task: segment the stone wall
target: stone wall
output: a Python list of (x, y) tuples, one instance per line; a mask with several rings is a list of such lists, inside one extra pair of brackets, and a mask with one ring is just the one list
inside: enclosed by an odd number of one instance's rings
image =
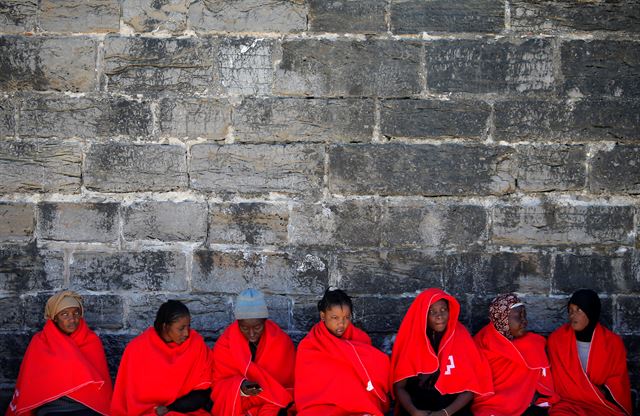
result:
[(486, 322), (487, 303), (497, 292), (516, 291), (527, 301), (530, 329), (546, 334), (565, 321), (566, 297), (579, 287), (592, 287), (602, 294), (604, 321), (625, 338), (634, 390), (640, 385), (640, 6), (637, 1), (344, 0), (0, 0), (0, 308), (0, 378), (5, 406), (30, 336), (42, 326), (43, 302), (52, 292), (69, 287), (85, 295), (88, 323), (102, 336), (114, 372), (125, 343), (151, 323), (158, 305), (169, 297), (185, 300), (193, 314), (193, 326), (212, 342), (232, 319), (232, 296), (250, 284), (267, 292), (273, 318), (298, 340), (316, 320), (315, 303), (328, 285), (340, 286), (355, 296), (357, 322), (387, 351), (404, 312), (420, 289), (437, 285), (456, 295), (463, 305), (463, 322), (475, 332)]

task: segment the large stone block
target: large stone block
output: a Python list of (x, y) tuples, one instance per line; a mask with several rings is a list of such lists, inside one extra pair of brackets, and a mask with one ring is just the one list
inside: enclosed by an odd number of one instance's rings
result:
[[(235, 319), (233, 312), (233, 295), (225, 296), (196, 294), (183, 298), (178, 298), (188, 307), (192, 317), (191, 324), (192, 328), (205, 335), (211, 335), (217, 338)], [(269, 297), (267, 295), (266, 299), (268, 307), (270, 307)]]
[(10, 1), (6, 1), (0, 4), (0, 33), (17, 33), (32, 32), (36, 31), (38, 2), (37, 0), (14, 0)]
[(344, 1), (324, 0), (311, 0), (309, 3), (309, 13), (308, 17), (310, 30), (316, 32), (351, 33), (362, 33), (366, 34), (385, 33), (387, 30), (387, 24), (385, 20), (385, 12), (388, 2), (385, 0), (348, 0)]
[(367, 332), (383, 332), (388, 333), (397, 331), (405, 314), (414, 299), (403, 297), (398, 298), (386, 297), (358, 297), (353, 300), (354, 311), (357, 321), (357, 325)]
[(191, 138), (189, 139), (202, 138), (222, 139), (227, 135), (230, 125), (231, 109), (229, 103), (223, 100), (202, 98), (186, 98), (182, 99), (166, 98), (159, 102), (159, 116), (158, 120), (160, 135), (166, 137)]
[[(22, 300), (21, 305), (23, 312), (23, 320), (26, 328), (30, 328), (34, 330), (41, 330), (44, 326), (46, 322), (44, 315), (44, 311), (47, 300), (56, 292), (53, 291), (49, 291), (45, 292), (38, 292), (34, 294), (23, 295), (21, 296)], [(66, 284), (64, 289), (67, 289)]]
[(6, 245), (0, 246), (0, 289), (11, 292), (23, 293), (33, 290), (59, 290), (64, 285), (64, 256), (62, 252), (40, 249), (33, 243), (25, 246), (19, 245)]
[(622, 333), (632, 333), (637, 334), (640, 330), (640, 320), (637, 319), (640, 314), (640, 299), (636, 296), (618, 296), (615, 302), (616, 323), (615, 328), (618, 331)]
[(387, 100), (382, 102), (381, 111), (380, 131), (382, 135), (394, 137), (423, 138), (460, 137), (481, 138), (486, 135), (487, 123), (491, 110), (487, 103), (474, 101), (405, 100)]
[(174, 145), (159, 145), (155, 144), (139, 145), (116, 143), (108, 143), (104, 144), (93, 144), (86, 153), (84, 167), (84, 184), (89, 189), (106, 192), (167, 191), (186, 188), (188, 183), (186, 160), (186, 151), (183, 147)]
[(97, 329), (117, 330), (123, 328), (124, 310), (124, 303), (122, 298), (118, 295), (104, 294), (98, 295), (82, 295), (85, 320), (91, 329)]
[(591, 165), (589, 175), (589, 187), (592, 192), (603, 192), (640, 194), (640, 145), (617, 145), (610, 149), (606, 149), (598, 150), (591, 159)]
[(17, 378), (24, 353), (26, 350), (33, 333), (17, 331), (10, 332), (4, 332), (0, 333), (0, 349), (3, 353), (0, 356), (0, 381), (4, 384), (14, 383)]
[(38, 37), (0, 36), (0, 88), (6, 91), (19, 90), (51, 90), (81, 92), (93, 91), (96, 87), (96, 77), (95, 73), (97, 46), (96, 40), (84, 37)]
[(514, 94), (542, 92), (552, 92), (554, 87), (553, 51), (551, 41), (544, 39), (530, 39), (515, 41), (482, 39), (484, 40), (440, 40), (431, 42), (426, 45), (427, 88), (433, 92), (503, 93)]
[[(533, 295), (520, 296), (526, 307), (528, 325), (527, 330), (542, 334), (547, 335), (562, 325), (567, 322), (567, 299), (561, 298), (556, 298)], [(603, 305), (603, 315), (606, 315), (606, 305)], [(486, 310), (488, 315), (488, 308)]]
[(276, 42), (272, 39), (268, 39), (248, 37), (224, 37), (216, 40), (215, 83), (215, 90), (223, 94), (234, 95), (271, 95), (272, 87), (274, 76), (274, 50)]
[(157, 312), (162, 303), (170, 299), (183, 300), (178, 298), (182, 296), (175, 294), (158, 294), (136, 293), (130, 293), (127, 300), (128, 308), (125, 320), (125, 326), (132, 334), (137, 335), (153, 325)]
[(318, 96), (368, 96), (401, 97), (411, 96), (421, 92), (420, 57), (422, 48), (419, 44), (408, 41), (374, 40), (359, 41), (355, 40), (301, 39), (293, 39), (282, 42), (282, 57), (277, 68), (274, 86), (276, 94)]
[(0, 193), (23, 192), (62, 192), (71, 193), (79, 191), (81, 184), (81, 171), (82, 155), (79, 143), (48, 141), (1, 141), (0, 146)]
[(33, 204), (19, 203), (0, 202), (0, 241), (27, 241), (32, 239), (35, 228), (35, 210)]
[(249, 142), (369, 142), (373, 134), (374, 124), (374, 103), (370, 100), (348, 99), (312, 99), (290, 98), (246, 98), (233, 113), (234, 134), (236, 141)]
[(332, 193), (436, 196), (445, 195), (498, 195), (512, 192), (515, 186), (511, 155), (514, 150), (501, 146), (487, 146), (454, 144), (432, 145), (428, 144), (418, 145), (388, 144), (386, 145), (355, 145), (331, 146), (329, 156), (329, 173), (328, 177), (329, 189)]
[(104, 348), (111, 377), (114, 381), (115, 379), (122, 355), (126, 346), (135, 336), (128, 334), (118, 334), (100, 333), (99, 335)]
[(564, 191), (584, 189), (586, 178), (586, 148), (582, 145), (557, 145), (535, 146), (517, 146), (517, 161), (518, 171), (517, 184), (518, 188), (525, 192)]
[(568, 254), (563, 253), (555, 255), (555, 262), (553, 274), (554, 291), (570, 295), (578, 288), (585, 287), (592, 289), (600, 294), (609, 293), (615, 293), (620, 290), (627, 291), (640, 289), (640, 281), (633, 284), (631, 256), (615, 256), (599, 254)]
[(177, 34), (183, 33), (187, 26), (187, 14), (190, 0), (167, 0), (163, 1), (143, 0), (127, 0), (122, 3), (122, 18), (123, 22), (137, 32), (167, 31)]
[(321, 191), (324, 172), (324, 151), (322, 147), (309, 145), (231, 145), (221, 146), (213, 144), (196, 144), (191, 149), (190, 182), (191, 187), (200, 191), (228, 194), (257, 194), (280, 193), (288, 195), (318, 195)]
[(187, 289), (185, 255), (179, 252), (159, 251), (139, 251), (97, 252), (84, 251), (73, 253), (69, 268), (71, 287), (76, 290), (103, 291), (183, 291)]
[(407, 34), (425, 32), (465, 32), (496, 33), (504, 30), (505, 10), (504, 2), (493, 0), (466, 0), (453, 2), (445, 0), (426, 1), (418, 0), (401, 0), (392, 2), (390, 10), (391, 31), (396, 34)]
[(15, 136), (15, 120), (16, 114), (14, 101), (5, 97), (0, 97), (0, 140), (4, 140), (6, 137), (10, 137)]
[(14, 295), (8, 296), (0, 296), (0, 308), (3, 312), (0, 316), (0, 325), (4, 331), (18, 331), (23, 329), (24, 322), (23, 309), (21, 306), (22, 301), (18, 296)]
[(564, 80), (564, 90), (568, 93), (579, 93), (583, 95), (595, 95), (633, 97), (637, 98), (640, 94), (640, 86), (637, 81), (640, 74), (640, 43), (633, 41), (603, 40), (572, 40), (562, 44), (561, 48), (562, 72)]
[(95, 33), (114, 32), (118, 32), (120, 28), (120, 2), (116, 0), (42, 0), (39, 2), (38, 23), (41, 30), (52, 32), (66, 32), (81, 33), (90, 32)]
[(207, 203), (186, 201), (182, 202), (160, 201), (139, 201), (123, 207), (123, 235), (125, 239), (130, 240), (188, 241), (193, 242), (204, 242), (207, 235)]
[(209, 211), (209, 242), (216, 244), (246, 244), (257, 245), (286, 244), (288, 239), (288, 229), (289, 212), (288, 205), (284, 203), (269, 203), (248, 202), (240, 203), (210, 204)]
[(119, 235), (118, 222), (119, 218), (118, 211), (119, 203), (72, 203), (62, 202), (58, 203), (44, 202), (38, 205), (38, 219), (37, 230), (39, 238), (47, 240), (87, 242), (117, 242)]

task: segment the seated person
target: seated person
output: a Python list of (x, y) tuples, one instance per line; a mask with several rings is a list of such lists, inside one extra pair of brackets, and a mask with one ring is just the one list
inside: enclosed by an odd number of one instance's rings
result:
[(267, 307), (262, 293), (250, 288), (241, 292), (237, 298), (234, 311), (236, 320), (223, 333), (217, 341), (213, 349), (213, 413), (218, 416), (269, 416), (286, 415), (288, 410), (293, 404), (293, 390), (295, 355), (295, 349), (290, 337), (268, 318)]
[(132, 340), (125, 349), (117, 375), (110, 413), (114, 416), (159, 415), (174, 414), (208, 415), (211, 407), (211, 361), (210, 351), (200, 334), (190, 328), (190, 314), (188, 309), (181, 301), (169, 300), (159, 307), (154, 325)]
[(45, 316), (46, 322), (43, 330), (34, 335), (24, 355), (16, 385), (15, 392), (6, 414), (11, 415), (24, 415), (49, 416), (58, 415), (75, 416), (108, 415), (112, 391), (112, 384), (102, 343), (95, 333), (85, 323), (81, 296), (71, 291), (63, 291), (49, 298), (45, 307)]
[(582, 288), (574, 293), (568, 303), (568, 313), (569, 323), (563, 325), (550, 335), (548, 341), (548, 353), (556, 390), (561, 400), (550, 409), (549, 414), (553, 416), (571, 415), (575, 416), (600, 415), (604, 416), (623, 415), (631, 415), (631, 403), (630, 382), (627, 367), (626, 351), (621, 338), (599, 323), (601, 307), (600, 299), (594, 291)]
[(396, 415), (422, 416), (427, 415), (448, 416), (455, 415), (471, 415), (469, 406), (474, 394), (483, 395), (492, 394), (491, 373), (487, 361), (478, 351), (471, 336), (463, 325), (458, 320), (461, 306), (454, 297), (437, 288), (430, 288), (418, 295), (408, 310), (400, 326), (393, 349), (391, 362), (392, 380), (396, 400)]
[(295, 401), (299, 416), (329, 416), (366, 415), (383, 416), (389, 407), (388, 391), (389, 379), (389, 363), (387, 355), (372, 346), (368, 335), (351, 324), (352, 304), (351, 299), (343, 290), (329, 288), (325, 293), (318, 306), (321, 322), (315, 324), (299, 345), (296, 359), (295, 378)]
[(545, 337), (526, 331), (528, 323), (524, 304), (513, 294), (504, 294), (496, 297), (492, 302), (489, 309), (490, 323), (480, 330), (474, 338), (477, 347), (488, 361), (491, 368), (495, 395), (475, 396), (472, 406), (472, 411), (475, 416), (547, 415), (547, 410), (558, 398), (554, 391), (553, 382), (545, 349)]

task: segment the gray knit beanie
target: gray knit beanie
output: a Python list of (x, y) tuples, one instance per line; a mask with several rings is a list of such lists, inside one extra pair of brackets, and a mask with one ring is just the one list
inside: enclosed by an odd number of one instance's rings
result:
[(266, 304), (263, 293), (258, 290), (251, 288), (249, 288), (242, 291), (238, 296), (236, 300), (234, 313), (236, 319), (253, 319), (268, 318), (268, 313)]

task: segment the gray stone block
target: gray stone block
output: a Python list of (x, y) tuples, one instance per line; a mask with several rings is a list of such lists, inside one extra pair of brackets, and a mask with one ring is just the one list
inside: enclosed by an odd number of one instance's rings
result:
[(34, 290), (60, 290), (64, 282), (64, 256), (62, 252), (40, 249), (33, 243), (26, 245), (6, 245), (0, 246), (0, 288), (5, 291), (22, 293)]
[(600, 294), (609, 293), (615, 293), (620, 290), (639, 289), (640, 283), (636, 283), (634, 287), (625, 287), (627, 283), (631, 283), (635, 280), (631, 276), (631, 256), (616, 256), (597, 254), (570, 254), (560, 253), (555, 256), (555, 264), (553, 273), (554, 291), (570, 295), (579, 288), (586, 287), (594, 290)]
[(44, 311), (47, 300), (58, 291), (48, 291), (46, 292), (39, 292), (35, 294), (21, 295), (22, 299), (21, 306), (23, 310), (23, 319), (26, 327), (35, 330), (40, 330), (44, 327), (46, 320), (44, 316)]
[[(191, 327), (203, 335), (211, 335), (216, 338), (235, 320), (233, 313), (232, 303), (233, 295), (226, 296), (197, 294), (177, 299), (185, 303), (189, 310), (191, 315)], [(267, 303), (269, 308), (268, 296)]]
[(170, 299), (182, 300), (184, 299), (177, 299), (181, 296), (177, 294), (158, 294), (132, 293), (128, 297), (128, 310), (125, 319), (125, 327), (134, 335), (138, 335), (148, 328), (152, 327), (158, 310), (162, 303)]
[(117, 0), (41, 0), (39, 4), (38, 17), (38, 21), (40, 29), (51, 32), (63, 32), (82, 33), (89, 32), (93, 33), (118, 32), (120, 28), (120, 2)]
[(198, 202), (140, 201), (127, 206), (123, 207), (123, 235), (126, 240), (146, 240), (203, 242), (207, 235), (207, 204)]
[(329, 151), (329, 173), (328, 178), (329, 190), (334, 193), (400, 195), (422, 195), (429, 196), (452, 195), (499, 195), (512, 192), (515, 186), (511, 155), (514, 150), (501, 146), (487, 146), (454, 144), (432, 145), (426, 144), (420, 145), (388, 144), (386, 145), (356, 145), (332, 146)]
[(11, 295), (9, 296), (0, 296), (0, 308), (3, 312), (0, 316), (0, 325), (4, 331), (18, 331), (23, 329), (24, 321), (22, 302), (18, 296)]
[(0, 36), (0, 89), (7, 91), (24, 90), (52, 90), (78, 92), (86, 92), (96, 90), (96, 77), (95, 73), (97, 45), (95, 40), (87, 37), (40, 37)]
[(123, 328), (124, 304), (122, 299), (119, 295), (102, 294), (98, 295), (82, 295), (84, 312), (84, 318), (90, 328), (94, 330), (98, 329), (117, 330)]
[(298, 340), (302, 339), (315, 323), (320, 322), (319, 313), (317, 308), (317, 304), (321, 297), (321, 294), (316, 297), (297, 297), (292, 307), (292, 325), (290, 328), (290, 333), (293, 332)]
[(191, 28), (198, 32), (216, 31), (221, 32), (273, 32), (282, 33), (302, 31), (306, 29), (306, 8), (304, 0), (193, 0), (189, 7), (189, 20)]
[(216, 39), (215, 84), (215, 90), (223, 94), (234, 95), (271, 95), (274, 76), (274, 52), (276, 41), (272, 39), (268, 39), (248, 37), (225, 37)]
[(484, 102), (472, 101), (406, 100), (387, 100), (382, 102), (380, 127), (381, 135), (395, 137), (422, 138), (460, 137), (481, 138), (486, 135), (488, 119), (491, 111), (490, 106)]
[(338, 40), (316, 39), (293, 39), (282, 42), (282, 57), (276, 70), (274, 89), (276, 94), (318, 96), (343, 96), (360, 97), (364, 96), (405, 97), (421, 93), (421, 77), (420, 56), (422, 48), (419, 44), (408, 41), (374, 40), (359, 41), (342, 39)]
[[(567, 322), (567, 299), (561, 298), (553, 298), (534, 295), (520, 296), (523, 302), (526, 306), (528, 325), (527, 330), (538, 333), (542, 335), (546, 335), (552, 332), (559, 327)], [(606, 310), (605, 305), (603, 305), (603, 310)]]
[(374, 124), (374, 104), (372, 100), (346, 99), (311, 99), (289, 98), (254, 98), (250, 97), (243, 100), (233, 114), (234, 135), (237, 141), (247, 142), (369, 142), (373, 134)]
[(35, 228), (35, 209), (33, 204), (19, 203), (0, 202), (0, 241), (28, 241), (32, 239)]
[(24, 353), (26, 350), (33, 333), (14, 331), (0, 333), (0, 351), (4, 351), (0, 356), (0, 380), (3, 384), (14, 383), (17, 378)]
[(196, 144), (191, 149), (190, 186), (194, 189), (206, 192), (214, 192), (222, 194), (256, 194), (279, 193), (295, 196), (300, 195), (316, 195), (320, 193), (324, 174), (324, 151), (322, 147), (309, 145), (234, 145)]
[(15, 136), (15, 118), (16, 114), (15, 107), (13, 100), (2, 97), (0, 97), (0, 140), (4, 140), (6, 137), (10, 137)]
[(353, 299), (354, 308), (354, 312), (357, 319), (356, 325), (367, 332), (381, 332), (388, 333), (397, 331), (406, 312), (413, 301), (413, 298), (402, 297), (398, 298), (386, 297), (358, 297)]
[(308, 18), (310, 31), (317, 32), (350, 33), (361, 33), (368, 34), (383, 33), (387, 32), (387, 24), (385, 20), (385, 10), (388, 4), (387, 0), (348, 0), (344, 1), (326, 0), (311, 0), (309, 3), (309, 13)]
[(640, 145), (623, 145), (619, 144), (610, 149), (597, 150), (591, 160), (591, 165), (589, 173), (589, 187), (592, 192), (611, 192), (615, 193), (619, 192), (633, 194), (640, 194)]
[(640, 43), (632, 41), (604, 40), (573, 40), (561, 44), (561, 69), (564, 80), (564, 92), (569, 93), (578, 92), (583, 95), (596, 95), (637, 98), (640, 94), (640, 87), (637, 80), (640, 75)]
[(65, 202), (55, 203), (43, 202), (38, 205), (37, 220), (38, 218), (37, 230), (39, 238), (47, 240), (87, 242), (117, 242), (119, 235), (118, 223), (119, 219), (118, 211), (119, 203), (69, 203)]
[(615, 328), (619, 333), (628, 334), (638, 333), (640, 330), (640, 322), (637, 318), (640, 314), (640, 302), (636, 296), (618, 296), (615, 302), (616, 324)]
[(70, 142), (62, 143), (54, 141), (2, 141), (0, 145), (0, 193), (23, 192), (58, 192), (73, 193), (79, 191), (81, 184), (81, 167), (82, 157), (79, 144)]
[(165, 98), (160, 101), (158, 122), (160, 135), (167, 137), (189, 138), (194, 139), (199, 137), (203, 138), (224, 139), (230, 127), (231, 109), (229, 103), (224, 100), (201, 98), (187, 98), (183, 99)]
[(525, 192), (566, 191), (584, 189), (586, 179), (586, 148), (582, 145), (556, 145), (534, 146), (517, 146), (517, 161), (518, 171), (517, 184), (518, 188)]
[(0, 33), (16, 33), (32, 32), (36, 31), (38, 0), (12, 0), (0, 3)]
[(104, 291), (183, 291), (187, 289), (185, 255), (179, 252), (159, 251), (150, 251), (86, 252), (74, 252), (69, 266), (70, 280), (71, 287), (75, 290)]
[(143, 0), (127, 0), (122, 3), (122, 19), (125, 24), (133, 28), (134, 31), (139, 32), (167, 31), (176, 34), (183, 32), (187, 29), (187, 14), (189, 6), (189, 0), (167, 0), (163, 1)]
[(504, 2), (493, 0), (466, 0), (453, 2), (445, 0), (426, 1), (416, 0), (400, 0), (392, 2), (390, 10), (391, 31), (396, 34), (408, 34), (424, 32), (465, 32), (496, 33), (504, 30), (505, 8)]
[(145, 145), (138, 145), (118, 143), (109, 143), (105, 144), (92, 144), (85, 156), (84, 171), (84, 185), (89, 189), (105, 192), (164, 191), (186, 188), (188, 183), (186, 160), (186, 151), (182, 146), (149, 144)]
[(438, 40), (426, 44), (426, 58), (427, 84), (428, 89), (433, 92), (501, 93), (512, 94), (543, 92), (552, 92), (554, 88), (553, 55), (551, 40), (543, 39), (530, 39), (515, 41), (482, 39), (484, 40)]
[(216, 244), (245, 244), (258, 245), (287, 244), (288, 230), (289, 210), (286, 203), (269, 203), (249, 202), (247, 203), (235, 203), (211, 204), (209, 208), (209, 242)]
[(114, 381), (115, 379), (122, 355), (126, 346), (135, 336), (128, 334), (118, 334), (100, 333), (99, 335), (104, 348), (111, 377)]

